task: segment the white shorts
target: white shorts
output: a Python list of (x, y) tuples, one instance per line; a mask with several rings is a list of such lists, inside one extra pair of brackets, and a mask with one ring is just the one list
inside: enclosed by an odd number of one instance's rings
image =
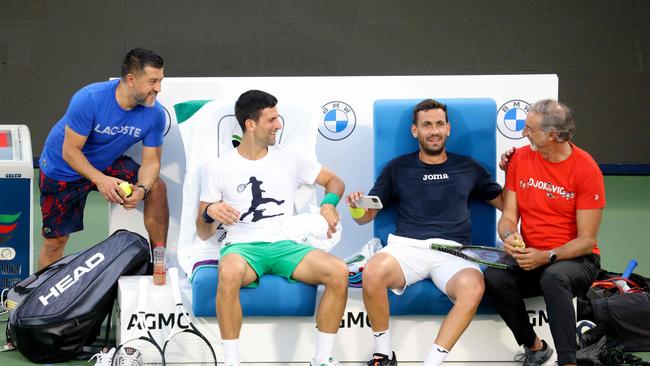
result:
[(387, 253), (396, 259), (400, 266), (404, 275), (405, 284), (404, 288), (390, 289), (397, 295), (402, 295), (407, 286), (425, 279), (430, 279), (443, 293), (447, 294), (446, 289), (446, 284), (455, 274), (464, 269), (469, 268), (474, 269), (482, 273), (479, 264), (454, 256), (450, 254), (431, 249), (419, 248), (406, 244), (390, 243), (378, 252), (381, 253)]

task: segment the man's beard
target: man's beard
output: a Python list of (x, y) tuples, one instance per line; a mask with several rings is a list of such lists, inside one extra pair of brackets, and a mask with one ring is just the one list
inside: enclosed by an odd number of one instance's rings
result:
[(419, 143), (421, 150), (423, 150), (425, 154), (432, 156), (437, 156), (442, 155), (445, 149), (446, 141), (443, 139), (441, 139), (441, 143), (439, 147), (440, 148), (433, 149), (435, 148), (429, 148), (426, 143), (426, 138), (423, 142), (421, 139)]
[[(155, 94), (147, 94), (143, 97), (140, 96), (136, 94), (134, 97), (134, 100), (140, 105), (147, 107), (152, 107), (155, 103)], [(147, 103), (147, 98), (151, 95), (153, 95), (153, 100), (151, 103)]]

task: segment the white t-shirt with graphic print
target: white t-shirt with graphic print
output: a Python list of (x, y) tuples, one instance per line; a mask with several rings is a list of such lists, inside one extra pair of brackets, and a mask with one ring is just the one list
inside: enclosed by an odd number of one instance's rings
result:
[(299, 184), (313, 184), (321, 170), (321, 164), (310, 160), (285, 146), (275, 145), (269, 147), (267, 155), (258, 160), (249, 160), (241, 156), (238, 149), (231, 150), (213, 162), (206, 165), (202, 173), (200, 200), (204, 202), (217, 202), (222, 201), (240, 212), (240, 220), (233, 225), (225, 226), (227, 234), (224, 243), (267, 242), (274, 242), (287, 239), (281, 230), (281, 222), (294, 215), (294, 196)]

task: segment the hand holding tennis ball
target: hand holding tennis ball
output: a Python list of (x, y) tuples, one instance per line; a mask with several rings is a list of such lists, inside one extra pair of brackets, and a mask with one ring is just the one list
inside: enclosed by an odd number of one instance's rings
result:
[(125, 182), (120, 183), (119, 186), (118, 186), (127, 198), (131, 196), (132, 194), (132, 189), (130, 183), (125, 181)]
[(521, 240), (515, 239), (514, 242), (516, 244), (515, 247), (520, 248), (524, 248), (526, 247), (525, 243)]

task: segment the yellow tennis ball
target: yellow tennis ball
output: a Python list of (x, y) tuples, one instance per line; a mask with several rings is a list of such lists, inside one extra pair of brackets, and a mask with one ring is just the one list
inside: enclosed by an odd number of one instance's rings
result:
[(349, 207), (349, 210), (353, 219), (358, 219), (364, 216), (366, 212), (366, 210), (362, 208), (357, 208)]
[(525, 248), (526, 246), (524, 242), (519, 240), (515, 240), (516, 247), (521, 248)]
[(132, 193), (132, 189), (129, 182), (123, 182), (119, 184), (119, 187), (126, 196), (126, 197), (130, 197)]

